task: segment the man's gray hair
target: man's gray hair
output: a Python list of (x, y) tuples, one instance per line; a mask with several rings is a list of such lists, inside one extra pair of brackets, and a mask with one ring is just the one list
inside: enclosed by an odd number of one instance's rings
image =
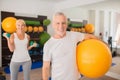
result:
[(67, 18), (65, 14), (62, 12), (56, 12), (53, 16), (53, 21), (55, 16), (60, 16), (61, 15), (65, 17), (66, 17), (67, 20)]
[(66, 15), (62, 12), (56, 12), (54, 15), (54, 16), (61, 15), (65, 16)]

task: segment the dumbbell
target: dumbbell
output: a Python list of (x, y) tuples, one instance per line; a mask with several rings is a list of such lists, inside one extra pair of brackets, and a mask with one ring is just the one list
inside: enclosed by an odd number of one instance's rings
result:
[(37, 44), (36, 45), (36, 47), (39, 47), (39, 44), (34, 41), (30, 41), (30, 46), (33, 45)]
[(11, 34), (9, 33), (8, 33), (4, 33), (1, 35), (6, 36), (7, 36), (9, 39)]

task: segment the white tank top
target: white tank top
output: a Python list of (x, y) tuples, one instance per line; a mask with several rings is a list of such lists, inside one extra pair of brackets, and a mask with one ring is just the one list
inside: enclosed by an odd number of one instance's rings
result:
[(25, 36), (23, 40), (20, 40), (17, 35), (18, 34), (14, 33), (14, 43), (15, 47), (11, 61), (12, 60), (14, 62), (22, 62), (31, 60), (31, 59), (29, 55), (27, 47), (28, 41), (27, 34), (25, 34)]

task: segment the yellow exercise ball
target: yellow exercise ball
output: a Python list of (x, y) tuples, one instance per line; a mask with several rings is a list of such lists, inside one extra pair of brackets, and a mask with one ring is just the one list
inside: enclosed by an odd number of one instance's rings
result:
[(92, 24), (86, 24), (85, 27), (85, 32), (88, 33), (93, 33), (94, 31), (94, 25)]
[(90, 40), (86, 40), (84, 41), (79, 43), (77, 47), (77, 52), (76, 56), (78, 69), (80, 73), (89, 78), (98, 78), (102, 76), (108, 71), (111, 66), (112, 61), (112, 57), (111, 52), (108, 46), (103, 42), (99, 40), (93, 39), (88, 39)]
[(5, 32), (10, 33), (12, 33), (16, 31), (16, 18), (12, 17), (9, 17), (5, 18), (2, 22), (2, 28)]

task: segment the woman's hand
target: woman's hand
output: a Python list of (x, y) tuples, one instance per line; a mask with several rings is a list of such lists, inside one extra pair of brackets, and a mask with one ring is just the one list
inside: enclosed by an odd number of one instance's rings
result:
[(3, 33), (3, 37), (6, 37), (4, 38), (9, 39), (10, 38), (10, 34), (8, 33)]

